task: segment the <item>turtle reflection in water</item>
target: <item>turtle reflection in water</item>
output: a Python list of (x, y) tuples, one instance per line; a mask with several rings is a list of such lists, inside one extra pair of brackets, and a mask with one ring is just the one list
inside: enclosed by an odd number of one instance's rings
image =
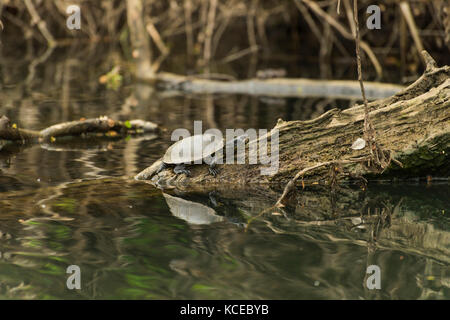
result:
[(195, 202), (190, 201), (164, 193), (162, 193), (172, 214), (177, 217), (186, 221), (191, 224), (198, 225), (215, 223), (224, 221), (224, 217), (217, 215), (215, 210), (202, 204)]
[(209, 173), (215, 177), (220, 172), (216, 167), (218, 160), (222, 158), (219, 151), (223, 152), (224, 146), (227, 148), (231, 145), (237, 146), (238, 143), (242, 143), (247, 139), (248, 135), (242, 135), (233, 139), (233, 140), (224, 145), (224, 139), (212, 134), (201, 134), (185, 138), (175, 143), (168, 148), (162, 159), (162, 163), (156, 173), (157, 174), (169, 166), (174, 166), (174, 172), (176, 175), (183, 173), (190, 177), (190, 172), (186, 167), (187, 164), (205, 163), (209, 164)]

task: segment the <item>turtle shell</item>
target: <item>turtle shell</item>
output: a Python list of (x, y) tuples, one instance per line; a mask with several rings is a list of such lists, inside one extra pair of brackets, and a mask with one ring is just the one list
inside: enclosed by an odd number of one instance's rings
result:
[(170, 147), (167, 150), (162, 160), (167, 164), (186, 164), (202, 160), (220, 150), (225, 146), (222, 138), (212, 134), (202, 134), (200, 135), (196, 135), (185, 138), (175, 143)]

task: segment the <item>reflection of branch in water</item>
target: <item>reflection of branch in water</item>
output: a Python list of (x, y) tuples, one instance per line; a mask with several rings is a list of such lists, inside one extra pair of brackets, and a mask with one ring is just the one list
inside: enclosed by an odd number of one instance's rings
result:
[(146, 136), (128, 140), (127, 139), (125, 147), (123, 150), (123, 169), (126, 176), (133, 176), (139, 172), (137, 165), (139, 163), (138, 156), (138, 151), (141, 146), (141, 142), (155, 139), (157, 135), (146, 135)]
[(92, 291), (91, 296), (88, 295), (90, 298), (95, 299), (97, 295), (97, 287), (98, 281), (101, 277), (101, 275), (99, 274), (103, 273), (103, 270), (100, 269), (93, 272), (92, 280), (85, 284), (85, 288), (89, 288)]
[(78, 159), (74, 160), (77, 161), (82, 162), (85, 167), (90, 169), (84, 175), (89, 176), (95, 179), (99, 179), (105, 178), (109, 177), (100, 173), (105, 169), (97, 166), (95, 160), (91, 159), (99, 153), (97, 151), (85, 150)]
[(49, 46), (43, 54), (30, 62), (28, 69), (29, 71), (28, 75), (25, 81), (26, 84), (30, 84), (31, 82), (34, 78), (37, 66), (43, 63), (49, 58), (52, 53), (55, 47)]
[(59, 196), (63, 196), (63, 192), (66, 187), (72, 183), (70, 182), (64, 182), (53, 188), (54, 192), (52, 192), (49, 196), (38, 201), (37, 204), (40, 208), (41, 211), (49, 215), (49, 217), (36, 217), (26, 220), (29, 221), (52, 220), (59, 221), (70, 221), (74, 218), (65, 217), (61, 217), (58, 213), (53, 211), (50, 205), (45, 204), (47, 203), (51, 203), (52, 200), (58, 198)]
[[(335, 194), (331, 192), (330, 197), (331, 208), (333, 219), (317, 220), (307, 221), (296, 219), (290, 219), (289, 224), (293, 224), (304, 227), (341, 227), (345, 230), (350, 231), (361, 231), (368, 234), (368, 238), (365, 242), (370, 252), (374, 252), (376, 249), (377, 241), (380, 237), (382, 231), (389, 228), (391, 225), (393, 215), (398, 212), (403, 201), (403, 197), (396, 206), (376, 200), (362, 205), (360, 211), (360, 215), (356, 216), (347, 212), (341, 212), (343, 208), (339, 208), (336, 203)], [(263, 210), (257, 215), (250, 218), (244, 232), (247, 232), (252, 222), (271, 211), (278, 211), (284, 213), (282, 214), (275, 212), (271, 214), (274, 216), (282, 216), (287, 217), (286, 212), (280, 207), (272, 206)], [(290, 233), (279, 228), (276, 228), (270, 220), (264, 219), (264, 223), (275, 233)], [(371, 210), (370, 203), (375, 203), (376, 207)], [(382, 207), (379, 207), (378, 203), (381, 203)]]
[(375, 245), (377, 241), (381, 234), (381, 232), (384, 228), (388, 228), (390, 227), (391, 219), (391, 212), (390, 208), (385, 205), (385, 208), (384, 208), (377, 212), (376, 219), (374, 223), (372, 224), (371, 241)]
[(110, 145), (99, 145), (87, 146), (84, 148), (78, 147), (80, 148), (67, 146), (59, 145), (55, 145), (44, 143), (40, 145), (41, 148), (48, 151), (61, 152), (72, 152), (76, 151), (81, 152), (89, 150), (93, 150), (103, 152), (107, 151), (110, 147)]

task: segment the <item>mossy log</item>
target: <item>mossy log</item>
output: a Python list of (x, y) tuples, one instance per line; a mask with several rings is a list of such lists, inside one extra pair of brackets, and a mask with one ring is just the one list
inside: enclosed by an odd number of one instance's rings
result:
[(367, 146), (357, 151), (351, 148), (354, 141), (363, 135), (364, 108), (361, 104), (345, 110), (332, 109), (315, 119), (307, 121), (284, 121), (280, 119), (274, 129), (268, 133), (269, 137), (277, 129), (279, 133), (279, 170), (271, 175), (261, 175), (260, 169), (268, 165), (252, 165), (248, 164), (240, 165), (224, 164), (219, 166), (220, 174), (215, 177), (209, 175), (207, 165), (192, 165), (190, 177), (183, 174), (175, 175), (170, 167), (155, 175), (156, 170), (161, 163), (161, 159), (134, 177), (139, 180), (151, 179), (159, 184), (178, 185), (193, 188), (197, 186), (214, 186), (228, 184), (265, 184), (286, 183), (303, 170), (302, 184), (315, 183), (329, 183), (343, 178), (362, 177), (376, 178), (436, 176), (448, 178), (450, 170), (450, 66), (437, 67), (433, 59), (424, 50), (423, 55), (427, 63), (426, 71), (418, 80), (400, 92), (387, 98), (369, 103), (371, 121), (376, 131), (376, 142), (382, 149), (387, 151), (392, 159), (388, 167), (381, 170), (360, 159), (369, 159), (370, 153)]

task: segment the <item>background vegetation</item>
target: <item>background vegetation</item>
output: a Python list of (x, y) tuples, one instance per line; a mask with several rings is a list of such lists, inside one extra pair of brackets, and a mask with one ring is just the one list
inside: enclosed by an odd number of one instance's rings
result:
[[(157, 70), (166, 69), (176, 61), (177, 71), (183, 73), (228, 73), (225, 64), (247, 56), (257, 56), (261, 60), (246, 74), (230, 74), (239, 77), (253, 77), (268, 59), (283, 59), (293, 65), (301, 63), (320, 63), (320, 78), (338, 77), (329, 66), (330, 62), (354, 62), (354, 46), (352, 33), (355, 29), (351, 12), (352, 0), (340, 0), (340, 14), (337, 10), (338, 0), (318, 1), (276, 0), (169, 0), (165, 1), (145, 0), (80, 0), (76, 1), (54, 0), (5, 0), (0, 5), (0, 18), (4, 25), (1, 50), (6, 55), (21, 55), (31, 60), (49, 46), (67, 47), (75, 54), (86, 48), (119, 48), (125, 58), (131, 58), (132, 53), (129, 47), (129, 30), (127, 22), (127, 5), (133, 2), (142, 2), (145, 27), (151, 45), (153, 69)], [(362, 40), (368, 44), (363, 52), (368, 53), (367, 66), (369, 77), (384, 80), (410, 81), (421, 69), (419, 50), (423, 48), (429, 51), (440, 65), (449, 64), (450, 34), (450, 15), (448, 2), (443, 0), (378, 1), (382, 14), (382, 30), (368, 30), (364, 25), (367, 7), (375, 2), (371, 0), (363, 0), (359, 2)], [(82, 30), (69, 30), (66, 26), (66, 7), (71, 4), (78, 4), (81, 8)], [(394, 75), (386, 76), (384, 70), (395, 70)], [(304, 77), (310, 76), (295, 74)]]

